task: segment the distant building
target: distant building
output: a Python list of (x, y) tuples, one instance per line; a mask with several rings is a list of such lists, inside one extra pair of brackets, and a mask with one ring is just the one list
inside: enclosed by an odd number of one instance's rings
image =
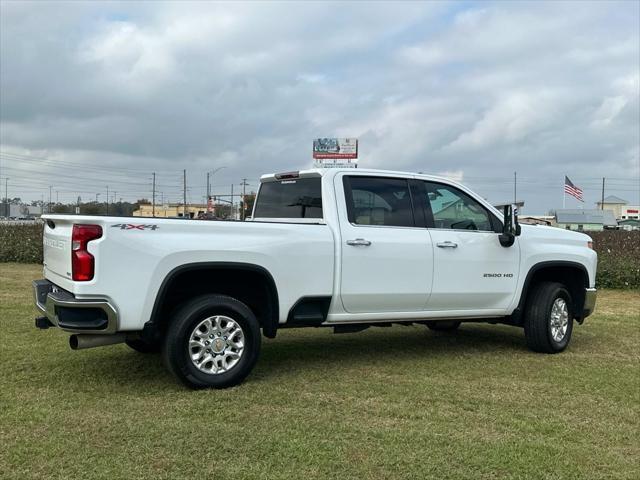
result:
[(614, 215), (613, 211), (609, 210), (585, 209), (563, 209), (556, 211), (556, 219), (558, 227), (570, 230), (583, 231), (601, 231), (604, 229), (616, 229), (618, 225)]
[(636, 219), (625, 219), (627, 220), (622, 220), (618, 221), (618, 223), (619, 229), (627, 231), (633, 231), (640, 230), (640, 220)]
[[(155, 217), (165, 218), (168, 217), (183, 217), (184, 213), (184, 204), (172, 203), (171, 204), (159, 205), (155, 205)], [(197, 218), (198, 216), (207, 212), (207, 204), (187, 204), (187, 218)], [(133, 216), (146, 217), (150, 217), (154, 216), (154, 209), (152, 204), (140, 204), (138, 209), (133, 212)]]
[(518, 219), (519, 223), (525, 224), (536, 225), (544, 225), (551, 226), (555, 224), (555, 217), (548, 215), (529, 215), (527, 216), (520, 216)]
[(25, 216), (36, 218), (36, 217), (40, 217), (43, 213), (43, 205), (25, 205), (23, 211), (23, 213), (27, 215)]
[(5, 217), (16, 219), (28, 219), (40, 217), (42, 214), (42, 206), (38, 206), (18, 204), (9, 204), (5, 203), (0, 205), (0, 216)]
[(619, 218), (619, 219), (624, 220), (631, 219), (635, 220), (639, 220), (640, 218), (640, 206), (636, 205), (637, 206), (632, 206), (626, 205), (628, 206), (624, 206), (622, 210), (622, 214)]
[(627, 201), (611, 194), (610, 196), (606, 197), (603, 202), (597, 202), (598, 209), (609, 210), (613, 212), (615, 218), (619, 220), (636, 219), (640, 219), (640, 205), (629, 205)]

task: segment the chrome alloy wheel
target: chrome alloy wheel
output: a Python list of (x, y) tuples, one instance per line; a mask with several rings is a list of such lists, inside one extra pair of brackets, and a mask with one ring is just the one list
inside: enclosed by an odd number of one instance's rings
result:
[(204, 373), (214, 375), (226, 372), (233, 368), (240, 360), (244, 351), (245, 341), (244, 332), (238, 323), (230, 317), (220, 315), (207, 318), (198, 324), (192, 332), (189, 338), (189, 354), (194, 366)]
[(558, 343), (564, 339), (569, 325), (569, 312), (567, 302), (562, 298), (557, 298), (554, 302), (551, 311), (550, 325), (551, 329), (551, 334), (554, 341)]

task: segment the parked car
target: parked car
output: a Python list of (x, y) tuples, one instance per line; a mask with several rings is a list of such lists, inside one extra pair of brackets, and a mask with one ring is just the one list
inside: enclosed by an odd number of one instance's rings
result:
[(597, 256), (588, 235), (539, 225), (520, 225), (511, 206), (501, 212), (461, 184), (439, 177), (406, 173), (358, 169), (317, 169), (262, 176), (251, 221), (240, 222), (60, 215), (44, 215), (44, 279), (34, 282), (36, 305), (44, 314), (35, 320), (37, 328), (57, 327), (71, 334), (70, 347), (80, 349), (123, 342), (139, 352), (162, 352), (166, 365), (177, 378), (190, 387), (227, 387), (238, 384), (250, 373), (260, 354), (261, 336), (275, 338), (279, 329), (297, 327), (331, 327), (336, 332), (351, 332), (391, 323), (422, 324), (435, 331), (453, 331), (463, 322), (501, 323), (523, 328), (527, 345), (536, 352), (559, 353), (569, 346), (575, 319), (579, 324), (594, 311)]

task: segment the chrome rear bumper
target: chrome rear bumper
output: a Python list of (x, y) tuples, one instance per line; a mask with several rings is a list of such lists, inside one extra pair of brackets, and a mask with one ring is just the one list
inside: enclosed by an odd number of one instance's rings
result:
[(48, 280), (37, 280), (33, 282), (34, 299), (36, 307), (53, 325), (71, 333), (88, 334), (112, 334), (117, 331), (118, 317), (116, 310), (107, 300), (84, 300), (76, 299), (72, 294), (57, 287)]

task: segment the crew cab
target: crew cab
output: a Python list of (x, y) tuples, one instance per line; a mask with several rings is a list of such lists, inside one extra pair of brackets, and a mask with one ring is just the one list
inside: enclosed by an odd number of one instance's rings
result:
[(432, 330), (453, 331), (463, 322), (501, 323), (523, 328), (527, 345), (536, 352), (558, 353), (569, 345), (574, 322), (580, 323), (594, 311), (597, 256), (587, 235), (557, 228), (518, 224), (516, 212), (509, 205), (501, 212), (466, 187), (448, 179), (420, 174), (360, 169), (336, 168), (307, 170), (262, 176), (252, 216), (245, 222), (61, 215), (44, 215), (44, 279), (34, 282), (35, 304), (43, 314), (35, 320), (38, 328), (56, 327), (70, 334), (70, 348), (81, 349), (124, 342), (138, 352), (161, 352), (170, 371), (187, 386), (225, 388), (242, 382), (258, 360), (262, 337), (275, 338), (279, 329), (297, 327), (332, 327), (337, 333), (393, 324), (423, 324)]

